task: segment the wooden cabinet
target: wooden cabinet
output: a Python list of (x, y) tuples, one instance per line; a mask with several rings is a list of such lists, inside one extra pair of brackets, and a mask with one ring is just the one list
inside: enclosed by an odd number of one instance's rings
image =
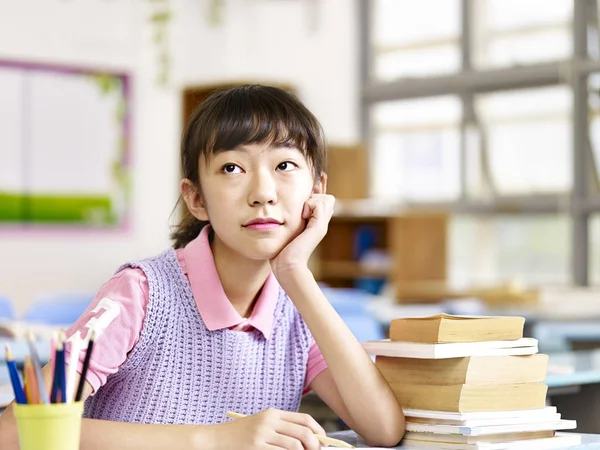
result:
[(327, 188), (327, 192), (333, 195), (339, 200), (346, 199), (363, 199), (368, 197), (368, 160), (366, 148), (361, 145), (347, 146), (349, 145), (328, 145), (327, 158), (327, 171), (328, 177)]
[[(395, 214), (377, 216), (337, 215), (332, 218), (328, 232), (315, 253), (313, 267), (318, 280), (337, 287), (352, 287), (358, 279), (373, 278), (384, 278), (393, 284), (398, 295), (398, 299), (402, 300), (402, 285), (424, 282), (445, 282), (447, 277), (447, 214), (434, 212), (428, 213), (407, 212)], [(380, 256), (367, 261), (359, 260), (359, 256), (365, 256), (361, 234), (368, 236), (366, 244), (371, 252)]]

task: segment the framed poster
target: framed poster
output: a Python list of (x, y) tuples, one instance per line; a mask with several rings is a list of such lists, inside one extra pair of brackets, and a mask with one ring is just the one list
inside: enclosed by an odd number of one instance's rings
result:
[(102, 72), (63, 67), (0, 61), (0, 162), (0, 226), (74, 226), (112, 228), (123, 228), (128, 220), (130, 208), (130, 80), (126, 74)]

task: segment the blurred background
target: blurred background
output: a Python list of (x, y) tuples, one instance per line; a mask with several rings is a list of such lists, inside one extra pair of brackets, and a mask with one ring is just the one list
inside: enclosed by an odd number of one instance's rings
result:
[[(0, 314), (7, 324), (17, 321), (66, 324), (74, 320), (100, 287), (123, 261), (150, 256), (169, 246), (169, 227), (176, 222), (179, 174), (178, 149), (182, 129), (193, 108), (217, 88), (250, 82), (278, 85), (295, 92), (322, 122), (329, 144), (329, 189), (339, 200), (329, 233), (315, 253), (311, 266), (330, 300), (361, 340), (384, 338), (391, 318), (440, 312), (472, 314), (518, 314), (527, 318), (527, 334), (540, 338), (540, 349), (556, 352), (554, 374), (575, 373), (574, 351), (585, 350), (589, 368), (586, 386), (600, 384), (600, 371), (592, 362), (600, 359), (588, 351), (600, 346), (600, 205), (598, 170), (600, 163), (600, 12), (594, 0), (22, 0), (0, 2)], [(582, 385), (555, 378), (556, 388)], [(6, 335), (18, 335), (17, 327), (5, 325)]]

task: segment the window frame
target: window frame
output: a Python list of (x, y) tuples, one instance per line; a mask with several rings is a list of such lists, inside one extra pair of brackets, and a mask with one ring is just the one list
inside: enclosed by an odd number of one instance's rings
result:
[[(370, 41), (373, 1), (359, 0), (358, 17), (360, 40), (359, 72), (360, 76), (360, 130), (362, 139), (371, 149), (374, 135), (370, 117), (371, 107), (380, 102), (450, 95), (459, 95), (463, 105), (463, 116), (461, 122), (460, 179), (461, 191), (459, 201), (440, 202), (435, 205), (453, 214), (555, 214), (564, 213), (566, 203), (571, 222), (571, 277), (574, 285), (585, 286), (589, 285), (590, 249), (590, 215), (600, 211), (600, 194), (597, 169), (595, 165), (588, 124), (590, 113), (588, 98), (588, 76), (600, 72), (600, 59), (591, 59), (588, 54), (588, 17), (597, 17), (597, 0), (573, 0), (573, 15), (571, 23), (572, 52), (568, 60), (536, 63), (530, 65), (478, 70), (472, 64), (472, 38), (475, 22), (474, 8), (476, 0), (461, 0), (460, 28), (461, 70), (456, 74), (408, 78), (389, 81), (376, 81), (370, 76), (374, 67), (374, 56)], [(558, 85), (569, 86), (572, 93), (571, 116), (572, 164), (572, 191), (567, 194), (542, 194), (509, 196), (497, 194), (483, 200), (470, 198), (466, 195), (467, 187), (466, 135), (470, 127), (477, 126), (484, 144), (486, 140), (485, 128), (480, 125), (473, 103), (476, 94)], [(493, 191), (489, 167), (484, 167), (483, 176)], [(412, 207), (432, 207), (432, 202), (421, 205), (413, 202)], [(483, 144), (481, 151), (485, 154), (486, 148)], [(595, 22), (596, 32), (600, 28)], [(370, 171), (374, 168), (370, 160)], [(484, 166), (487, 159), (483, 154)]]

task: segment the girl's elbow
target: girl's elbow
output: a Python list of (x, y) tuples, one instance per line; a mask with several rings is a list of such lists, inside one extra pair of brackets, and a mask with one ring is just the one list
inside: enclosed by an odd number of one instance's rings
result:
[(382, 421), (380, 427), (372, 432), (370, 437), (364, 437), (369, 446), (378, 447), (392, 447), (397, 445), (403, 438), (405, 431), (405, 420), (402, 414), (396, 420), (389, 420), (393, 418), (388, 416), (387, 420)]

